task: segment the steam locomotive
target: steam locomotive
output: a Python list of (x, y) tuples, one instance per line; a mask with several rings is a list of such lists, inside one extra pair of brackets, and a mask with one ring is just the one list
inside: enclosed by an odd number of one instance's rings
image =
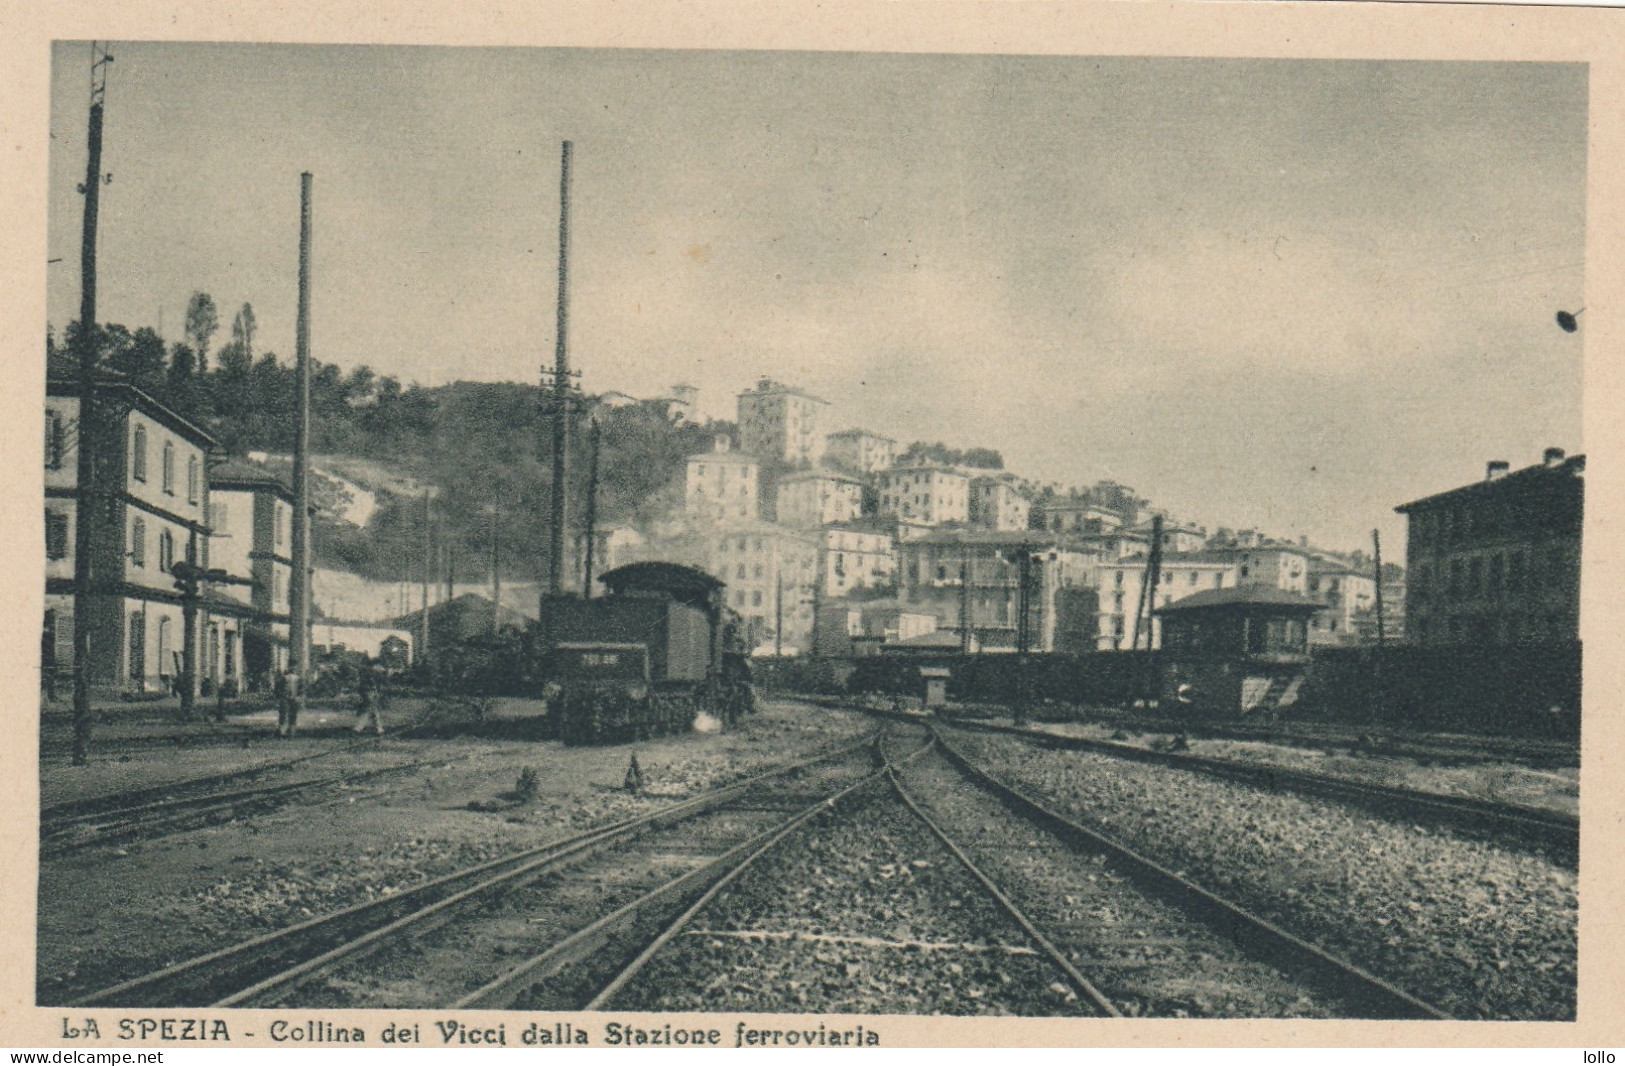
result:
[(619, 567), (599, 577), (610, 594), (594, 599), (559, 597), (545, 601), (538, 631), (541, 675), (549, 679), (549, 714), (556, 720), (560, 739), (572, 745), (621, 743), (689, 731), (703, 712), (729, 727), (754, 708), (749, 661), (740, 642), (738, 619), (724, 604), (723, 583), (701, 570), (672, 563), (646, 562)]

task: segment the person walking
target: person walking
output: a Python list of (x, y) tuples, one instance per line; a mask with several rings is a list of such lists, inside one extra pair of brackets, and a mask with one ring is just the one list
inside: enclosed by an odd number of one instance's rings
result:
[(370, 730), (374, 735), (382, 735), (384, 731), (381, 721), (382, 692), (375, 666), (369, 662), (362, 665), (357, 684), (358, 715), (354, 728), (354, 733), (361, 734)]
[(278, 735), (284, 737), (292, 737), (296, 731), (297, 723), (300, 680), (298, 673), (288, 671), (278, 675), (276, 685), (279, 718), (278, 727)]

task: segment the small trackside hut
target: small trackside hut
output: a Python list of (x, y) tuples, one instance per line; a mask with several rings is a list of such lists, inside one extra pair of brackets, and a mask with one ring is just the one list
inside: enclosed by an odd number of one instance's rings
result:
[(619, 567), (600, 576), (610, 595), (590, 600), (563, 596), (547, 598), (538, 629), (544, 676), (550, 680), (550, 713), (557, 721), (560, 738), (569, 745), (626, 742), (690, 730), (702, 710), (730, 723), (749, 706), (749, 683), (731, 665), (721, 581), (697, 569), (670, 563), (648, 562)]
[(1293, 593), (1270, 587), (1234, 587), (1200, 592), (1158, 609), (1162, 632), (1160, 694), (1163, 707), (1216, 716), (1273, 715), (1296, 701), (1309, 665), (1308, 624), (1321, 605)]

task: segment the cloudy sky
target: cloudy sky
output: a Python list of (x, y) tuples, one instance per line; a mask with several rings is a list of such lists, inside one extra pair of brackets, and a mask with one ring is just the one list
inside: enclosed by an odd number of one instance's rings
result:
[[(1186, 518), (1362, 547), (1375, 526), (1403, 545), (1395, 504), (1480, 477), (1487, 458), (1527, 465), (1548, 444), (1580, 451), (1581, 335), (1558, 331), (1553, 312), (1583, 304), (1587, 70), (1573, 65), (120, 44), (109, 79), (101, 235), (101, 318), (179, 335), (189, 293), (211, 292), (227, 326), (237, 305), (254, 304), (261, 348), (293, 354), (299, 171), (315, 173), (314, 354), (419, 381), (532, 380), (553, 351), (560, 140), (574, 141), (571, 350), (588, 390), (654, 394), (681, 380), (699, 386), (707, 413), (731, 418), (734, 395), (766, 373), (831, 399), (831, 429), (862, 425), (895, 437), (997, 447), (1019, 473), (1068, 485), (1115, 477)], [(88, 44), (57, 46), (52, 118), (49, 321), (59, 329), (76, 314)]]

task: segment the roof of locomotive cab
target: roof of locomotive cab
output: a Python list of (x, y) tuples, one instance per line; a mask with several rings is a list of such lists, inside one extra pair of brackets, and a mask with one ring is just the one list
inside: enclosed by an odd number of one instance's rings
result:
[(653, 561), (628, 564), (603, 573), (598, 579), (615, 594), (640, 591), (656, 591), (667, 592), (678, 598), (708, 595), (724, 587), (725, 583), (706, 572), (693, 567), (674, 563)]

